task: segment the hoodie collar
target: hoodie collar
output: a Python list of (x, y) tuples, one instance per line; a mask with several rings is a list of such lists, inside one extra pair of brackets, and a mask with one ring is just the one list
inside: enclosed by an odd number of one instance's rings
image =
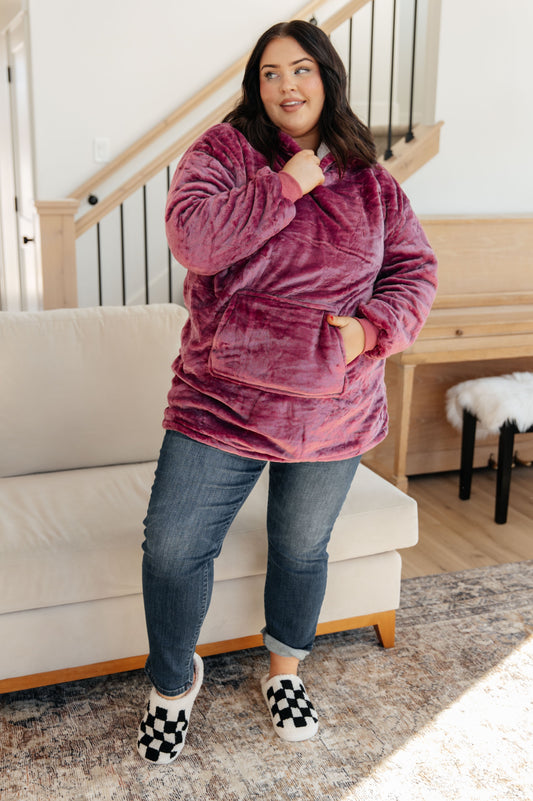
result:
[[(279, 153), (275, 161), (277, 167), (282, 168), (286, 162), (302, 149), (299, 144), (289, 135), (279, 130), (279, 145), (280, 143)], [(326, 144), (322, 142), (317, 151), (317, 156), (320, 158), (322, 170), (329, 168), (334, 163), (334, 159)]]

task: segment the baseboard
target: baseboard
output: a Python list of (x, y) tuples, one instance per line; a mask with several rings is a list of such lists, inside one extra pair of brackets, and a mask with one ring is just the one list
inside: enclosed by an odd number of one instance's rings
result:
[[(143, 668), (146, 660), (146, 654), (132, 657), (113, 660), (0, 680), (0, 694), (18, 691), (134, 670)], [(373, 626), (382, 645), (386, 648), (394, 647), (395, 623), (395, 609), (384, 612), (320, 623), (317, 628), (317, 636), (325, 634)], [(258, 647), (264, 643), (261, 634), (198, 645), (197, 651), (201, 657)]]

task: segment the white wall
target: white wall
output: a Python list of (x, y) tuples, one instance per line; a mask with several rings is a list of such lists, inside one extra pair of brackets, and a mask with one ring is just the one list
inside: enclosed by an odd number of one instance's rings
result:
[[(243, 0), (197, 0), (193, 4), (182, 0), (90, 0), (28, 0), (30, 19), (35, 112), (36, 181), (39, 199), (63, 198), (98, 168), (93, 159), (93, 138), (109, 137), (113, 157), (209, 80), (215, 69), (223, 69), (248, 49), (266, 26), (299, 10), (304, 0), (271, 0), (268, 4)], [(497, 0), (442, 0), (437, 119), (444, 119), (440, 155), (404, 184), (418, 214), (508, 214), (533, 212), (533, 160), (530, 141), (533, 128), (533, 106), (531, 100), (533, 5), (530, 0), (515, 0), (507, 4)]]
[(100, 167), (93, 160), (93, 141), (96, 136), (110, 138), (111, 158), (115, 156), (208, 82), (218, 69), (222, 70), (248, 51), (262, 31), (274, 22), (285, 19), (304, 5), (304, 0), (271, 0), (267, 4), (246, 0), (195, 0), (191, 3), (186, 0), (90, 0), (29, 0), (35, 113), (36, 181), (38, 198), (57, 198), (65, 196)]
[(529, 0), (513, 0), (509, 3), (493, 0), (442, 0), (442, 11), (436, 117), (445, 123), (441, 131), (441, 149), (439, 155), (405, 183), (404, 187), (418, 214), (478, 215), (483, 214), (533, 214), (533, 92), (531, 85), (533, 74), (533, 3)]

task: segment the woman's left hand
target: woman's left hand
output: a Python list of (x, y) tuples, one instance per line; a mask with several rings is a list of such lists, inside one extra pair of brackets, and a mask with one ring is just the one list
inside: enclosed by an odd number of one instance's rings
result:
[(357, 319), (352, 317), (338, 316), (327, 314), (327, 322), (331, 325), (340, 329), (340, 333), (343, 339), (346, 358), (346, 362), (349, 363), (364, 351), (365, 343), (365, 332), (363, 327)]

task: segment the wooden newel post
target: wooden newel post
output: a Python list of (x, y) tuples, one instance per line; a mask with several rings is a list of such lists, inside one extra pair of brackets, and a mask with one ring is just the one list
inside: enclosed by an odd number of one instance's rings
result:
[(39, 221), (39, 235), (41, 268), (43, 292), (43, 309), (66, 308), (73, 308), (78, 306), (75, 240), (75, 217), (80, 202), (74, 198), (56, 201), (36, 201), (35, 205)]

